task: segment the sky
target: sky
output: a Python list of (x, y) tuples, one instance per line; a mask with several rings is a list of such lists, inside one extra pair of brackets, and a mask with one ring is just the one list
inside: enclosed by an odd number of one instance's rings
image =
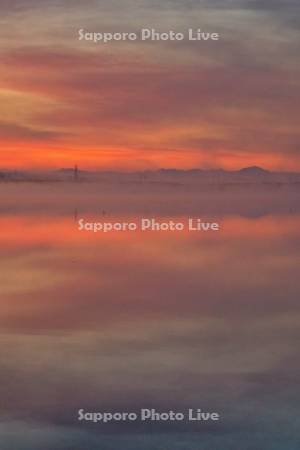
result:
[[(298, 116), (300, 111), (299, 40), (300, 4), (298, 0), (169, 0), (163, 2), (156, 0), (64, 0), (0, 0), (1, 51), (0, 82), (0, 168), (57, 168), (77, 165), (87, 169), (150, 170), (163, 167), (182, 168), (223, 168), (232, 170), (247, 166), (258, 165), (271, 170), (300, 171)], [(157, 30), (186, 32), (190, 28), (220, 33), (220, 41), (200, 42), (141, 41), (98, 44), (78, 40), (78, 30), (97, 32), (138, 32), (143, 28), (153, 28)]]

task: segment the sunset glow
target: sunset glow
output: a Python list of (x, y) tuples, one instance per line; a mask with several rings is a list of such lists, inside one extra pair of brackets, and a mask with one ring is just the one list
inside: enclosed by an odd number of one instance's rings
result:
[[(151, 18), (162, 31), (170, 25), (177, 31), (186, 30), (188, 26), (202, 27), (220, 33), (221, 39), (217, 42), (112, 42), (108, 44), (79, 41), (78, 30), (82, 27), (91, 30), (115, 30), (136, 31), (136, 24), (146, 26), (149, 12), (147, 0), (137, 3), (134, 15), (127, 15), (125, 4), (117, 2), (103, 8), (99, 2), (89, 9), (84, 1), (69, 2), (73, 7), (48, 1), (35, 1), (19, 2), (17, 9), (2, 0), (0, 92), (0, 168), (58, 168), (79, 164), (82, 168), (128, 170), (155, 169), (163, 167), (190, 168), (198, 167), (236, 169), (254, 164), (276, 170), (299, 170), (299, 64), (294, 52), (300, 35), (289, 19), (292, 12), (265, 6), (255, 11), (244, 7), (244, 0), (237, 0), (235, 8), (223, 10), (216, 1), (200, 7), (195, 1), (188, 10), (182, 5), (151, 8)], [(283, 40), (277, 30), (289, 21), (290, 25)]]

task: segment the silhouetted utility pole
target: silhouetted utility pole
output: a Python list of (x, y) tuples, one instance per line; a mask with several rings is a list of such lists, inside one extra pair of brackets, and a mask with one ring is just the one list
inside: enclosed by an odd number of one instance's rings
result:
[(79, 174), (78, 167), (76, 164), (74, 167), (74, 181), (78, 181)]

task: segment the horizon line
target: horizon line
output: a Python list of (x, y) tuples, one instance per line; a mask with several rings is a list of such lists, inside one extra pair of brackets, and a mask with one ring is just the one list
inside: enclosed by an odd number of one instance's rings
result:
[(238, 169), (227, 169), (220, 167), (209, 168), (205, 167), (182, 168), (170, 167), (163, 167), (148, 169), (140, 169), (136, 170), (134, 169), (130, 170), (114, 169), (106, 169), (100, 168), (90, 169), (81, 168), (78, 164), (74, 164), (74, 166), (53, 168), (48, 167), (38, 168), (34, 167), (32, 168), (28, 167), (24, 168), (10, 168), (0, 167), (0, 172), (45, 172), (74, 171), (92, 173), (122, 173), (127, 174), (151, 172), (152, 173), (164, 171), (183, 172), (191, 172), (195, 171), (210, 172), (216, 172), (218, 171), (230, 173), (235, 173), (240, 172), (244, 170), (250, 169), (255, 170), (262, 171), (266, 173), (294, 173), (299, 174), (299, 171), (292, 171), (284, 169), (273, 170), (267, 169), (264, 167), (256, 165), (248, 166), (242, 166)]

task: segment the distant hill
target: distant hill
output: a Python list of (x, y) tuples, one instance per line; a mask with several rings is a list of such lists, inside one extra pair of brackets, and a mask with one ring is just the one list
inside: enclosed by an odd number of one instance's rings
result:
[(213, 185), (250, 184), (254, 185), (265, 184), (300, 184), (300, 173), (276, 172), (269, 171), (257, 166), (251, 166), (235, 171), (229, 171), (222, 169), (213, 169), (209, 170), (199, 169), (184, 170), (171, 168), (164, 168), (156, 170), (151, 170), (131, 172), (103, 171), (93, 171), (77, 170), (75, 175), (74, 168), (62, 168), (57, 170), (45, 171), (14, 171), (4, 170), (0, 171), (0, 181), (5, 182), (86, 182), (103, 182), (145, 184), (146, 183), (156, 184), (183, 185)]
[(252, 167), (248, 167), (240, 169), (237, 173), (251, 175), (264, 175), (272, 173), (258, 166), (250, 166)]

